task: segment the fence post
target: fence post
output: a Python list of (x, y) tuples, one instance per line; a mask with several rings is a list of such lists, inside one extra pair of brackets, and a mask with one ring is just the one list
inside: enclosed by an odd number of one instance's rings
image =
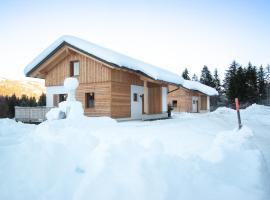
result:
[(237, 113), (238, 121), (238, 126), (240, 130), (242, 126), (241, 121), (240, 113), (239, 106), (240, 108), (239, 103), (239, 102), (238, 98), (235, 98), (235, 104)]

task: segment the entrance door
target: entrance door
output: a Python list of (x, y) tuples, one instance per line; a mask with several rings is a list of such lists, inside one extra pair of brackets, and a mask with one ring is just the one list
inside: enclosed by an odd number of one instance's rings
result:
[(193, 96), (192, 99), (192, 112), (198, 112), (198, 97), (197, 96)]
[(143, 86), (131, 85), (131, 118), (134, 119), (141, 119), (142, 117), (142, 99), (144, 92), (144, 88)]

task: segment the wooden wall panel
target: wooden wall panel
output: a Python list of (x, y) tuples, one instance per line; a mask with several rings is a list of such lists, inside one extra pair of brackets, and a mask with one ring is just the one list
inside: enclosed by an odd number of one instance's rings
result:
[(200, 110), (207, 110), (207, 96), (206, 95), (202, 95), (200, 96), (201, 100), (201, 105)]
[[(111, 116), (111, 83), (109, 82), (104, 82), (102, 83), (80, 84), (76, 92), (76, 96), (77, 100), (81, 102), (83, 104), (84, 112), (85, 110), (85, 115), (90, 116)], [(85, 95), (87, 93), (91, 93), (89, 92), (94, 92), (95, 98), (95, 104), (94, 108), (86, 108)]]
[(111, 69), (103, 64), (102, 63), (78, 53), (72, 52), (61, 61), (57, 64), (47, 73), (45, 83), (46, 86), (54, 86), (63, 85), (64, 79), (70, 76), (70, 62), (76, 60), (80, 61), (80, 70), (78, 78), (79, 82), (80, 83), (84, 84), (85, 83), (95, 83), (102, 82), (111, 81)]
[(125, 83), (129, 85), (138, 85), (143, 86), (143, 82), (137, 74), (136, 76), (136, 74), (125, 71), (121, 71), (118, 69), (112, 69), (111, 74), (111, 78), (112, 82)]
[(162, 112), (162, 102), (161, 95), (162, 97), (161, 87), (150, 87), (148, 88), (149, 104), (149, 114), (157, 114)]
[[(199, 92), (192, 91), (184, 88), (181, 88), (173, 92), (169, 93), (167, 99), (169, 101), (167, 102), (172, 104), (172, 101), (175, 100), (177, 101), (177, 107), (173, 109), (175, 110), (173, 111), (180, 112), (192, 112), (192, 96), (197, 96), (198, 98), (198, 105), (199, 111), (202, 110), (207, 110), (205, 109), (207, 106), (207, 96)], [(173, 86), (169, 86), (169, 91), (171, 91), (175, 89), (177, 87)]]
[(112, 82), (111, 101), (111, 105), (112, 105), (111, 109), (111, 113), (112, 117), (117, 118), (126, 118), (131, 117), (131, 97), (130, 95), (131, 93), (129, 84), (114, 82)]

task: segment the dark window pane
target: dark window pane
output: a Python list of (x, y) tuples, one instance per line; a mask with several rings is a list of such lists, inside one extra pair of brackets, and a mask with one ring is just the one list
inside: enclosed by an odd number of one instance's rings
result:
[(80, 75), (79, 74), (79, 69), (80, 65), (79, 61), (72, 61), (70, 64), (70, 75), (71, 77), (76, 76)]
[(177, 100), (173, 100), (172, 102), (172, 106), (175, 107), (177, 107)]
[(68, 94), (59, 94), (59, 102), (66, 101), (67, 95)]
[(133, 101), (136, 102), (138, 101), (138, 94), (137, 93), (133, 93)]
[(95, 104), (94, 97), (94, 93), (93, 92), (91, 93), (86, 93), (86, 108), (92, 108), (96, 105), (93, 104)]

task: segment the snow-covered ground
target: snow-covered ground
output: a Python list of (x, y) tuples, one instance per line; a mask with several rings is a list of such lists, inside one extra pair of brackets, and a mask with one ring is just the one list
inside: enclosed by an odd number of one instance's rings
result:
[(173, 119), (147, 122), (135, 121), (118, 123), (109, 118), (86, 118), (47, 121), (39, 125), (22, 124), (8, 119), (0, 119), (0, 199), (66, 199), (103, 199), (114, 199), (119, 200), (134, 199), (143, 200), (174, 199), (195, 200), (199, 199), (216, 200), (237, 200), (270, 199), (270, 107), (254, 105), (241, 111), (242, 119), (244, 126), (239, 132), (237, 128), (237, 120), (235, 111), (227, 108), (219, 108), (216, 112), (201, 114), (191, 114), (185, 113), (173, 115)]

